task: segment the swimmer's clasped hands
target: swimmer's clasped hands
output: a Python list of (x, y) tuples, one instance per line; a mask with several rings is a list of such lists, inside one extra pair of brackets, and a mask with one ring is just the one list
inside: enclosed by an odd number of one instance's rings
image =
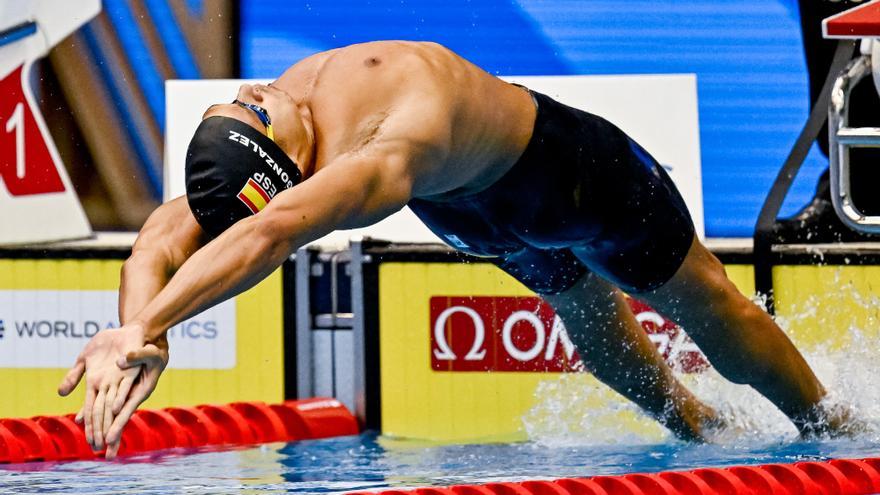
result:
[(154, 342), (147, 342), (142, 325), (130, 324), (117, 329), (106, 329), (95, 335), (81, 352), (72, 368), (63, 379), (58, 389), (59, 395), (66, 396), (74, 390), (85, 374), (86, 384), (85, 404), (75, 418), (78, 423), (84, 423), (86, 439), (93, 450), (100, 451), (106, 447), (106, 458), (110, 459), (116, 456), (120, 445), (122, 430), (138, 406), (150, 396), (168, 362), (168, 346), (164, 335)]

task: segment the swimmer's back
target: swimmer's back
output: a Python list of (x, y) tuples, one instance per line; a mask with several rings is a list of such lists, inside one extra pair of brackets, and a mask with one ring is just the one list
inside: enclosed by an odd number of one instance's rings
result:
[(318, 168), (343, 154), (355, 152), (383, 139), (402, 139), (412, 141), (425, 148), (430, 159), (413, 164), (414, 196), (425, 197), (481, 190), (499, 178), (516, 162), (531, 136), (535, 112), (530, 96), (524, 91), (494, 77), (440, 45), (434, 43), (383, 41), (355, 45), (317, 54), (291, 67), (275, 84), (311, 107), (315, 127)]

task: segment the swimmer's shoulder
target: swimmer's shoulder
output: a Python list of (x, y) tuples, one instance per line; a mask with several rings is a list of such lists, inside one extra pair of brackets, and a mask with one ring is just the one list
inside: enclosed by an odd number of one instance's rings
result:
[(279, 84), (290, 87), (304, 87), (312, 85), (318, 74), (327, 61), (342, 49), (334, 49), (311, 55), (297, 62), (291, 66), (276, 80), (276, 84)]
[[(449, 83), (466, 68), (467, 62), (443, 45), (433, 42), (397, 40), (385, 40), (354, 44), (314, 54), (301, 60), (292, 66), (278, 79), (278, 83), (292, 87), (309, 87), (320, 84), (356, 86), (360, 83), (370, 85), (393, 85), (399, 91), (405, 91), (408, 82), (412, 87), (426, 88), (443, 81)], [(444, 78), (437, 78), (438, 73), (444, 74)]]
[(401, 70), (412, 69), (414, 65), (423, 64), (427, 67), (460, 63), (464, 60), (442, 44), (426, 41), (388, 40), (383, 40), (350, 45), (327, 52), (326, 61), (332, 61), (332, 65), (348, 70), (357, 69), (364, 67), (381, 69), (385, 72), (396, 69)]
[(395, 58), (387, 61), (420, 59), (435, 62), (438, 56), (453, 61), (459, 62), (464, 60), (447, 47), (439, 43), (430, 41), (383, 40), (354, 44), (316, 53), (300, 60), (287, 69), (284, 75), (314, 72), (318, 70), (332, 59), (339, 63), (350, 63), (359, 58), (389, 56)]

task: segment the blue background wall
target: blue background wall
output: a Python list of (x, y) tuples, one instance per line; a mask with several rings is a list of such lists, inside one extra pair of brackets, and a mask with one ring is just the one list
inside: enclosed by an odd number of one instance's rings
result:
[[(709, 236), (750, 236), (762, 201), (808, 113), (808, 90), (796, 2), (792, 0), (631, 0), (624, 2), (617, 0), (446, 0), (442, 2), (422, 0), (319, 0), (288, 2), (260, 0), (241, 0), (241, 64), (243, 77), (275, 78), (292, 63), (315, 52), (358, 42), (382, 39), (430, 40), (440, 42), (492, 73), (497, 75), (697, 73), (706, 229)], [(828, 162), (814, 147), (781, 214), (791, 214), (810, 198), (817, 176)]]

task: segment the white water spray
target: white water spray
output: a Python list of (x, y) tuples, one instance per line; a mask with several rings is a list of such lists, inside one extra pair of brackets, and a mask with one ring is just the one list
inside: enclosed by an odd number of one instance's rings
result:
[[(824, 404), (828, 408), (849, 408), (853, 417), (864, 423), (865, 431), (854, 435), (853, 442), (873, 444), (880, 443), (880, 346), (877, 339), (880, 322), (880, 297), (862, 294), (851, 284), (842, 281), (839, 292), (821, 298), (811, 297), (798, 304), (788, 318), (778, 318), (777, 323), (798, 343), (798, 329), (808, 321), (818, 320), (820, 327), (845, 334), (839, 345), (800, 349), (808, 362), (829, 392)], [(585, 374), (571, 372), (541, 383), (536, 390), (536, 405), (523, 416), (523, 425), (531, 441), (548, 446), (614, 445), (642, 445), (675, 442), (673, 435), (624, 398)], [(678, 374), (681, 380), (704, 402), (716, 409), (728, 426), (710, 435), (713, 443), (733, 447), (752, 447), (796, 441), (799, 435), (791, 422), (770, 402), (748, 386), (733, 384), (711, 369), (699, 374)]]

